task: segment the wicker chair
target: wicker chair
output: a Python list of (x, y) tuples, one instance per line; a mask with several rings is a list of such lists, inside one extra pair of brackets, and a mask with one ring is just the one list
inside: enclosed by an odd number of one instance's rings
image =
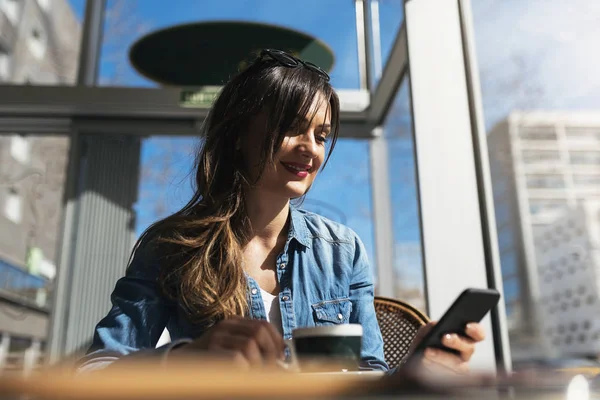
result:
[(391, 368), (398, 366), (401, 360), (405, 357), (416, 334), (419, 328), (429, 322), (429, 318), (417, 309), (406, 303), (398, 300), (376, 296), (374, 302), (377, 318), (383, 338), (384, 346), (384, 354), (385, 360)]

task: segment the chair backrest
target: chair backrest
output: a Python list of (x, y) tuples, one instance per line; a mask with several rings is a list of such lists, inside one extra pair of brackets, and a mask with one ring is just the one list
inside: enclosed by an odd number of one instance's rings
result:
[(376, 296), (374, 302), (377, 318), (383, 338), (385, 360), (391, 369), (396, 367), (407, 354), (413, 340), (419, 328), (425, 325), (429, 322), (429, 318), (417, 309), (409, 304), (399, 300)]

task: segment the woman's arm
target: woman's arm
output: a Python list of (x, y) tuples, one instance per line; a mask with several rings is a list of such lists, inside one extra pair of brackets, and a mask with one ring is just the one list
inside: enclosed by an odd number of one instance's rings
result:
[(106, 367), (124, 356), (134, 353), (141, 355), (157, 355), (177, 346), (180, 342), (171, 343), (158, 349), (154, 348), (168, 321), (170, 315), (175, 309), (174, 304), (165, 298), (160, 292), (158, 281), (159, 271), (158, 259), (153, 252), (150, 244), (143, 244), (135, 252), (132, 262), (128, 268), (125, 276), (118, 281), (111, 296), (112, 307), (110, 311), (96, 326), (92, 344), (87, 353), (78, 363), (78, 371), (85, 371), (96, 370)]
[(367, 257), (365, 248), (360, 239), (356, 235), (355, 240), (355, 249), (353, 271), (353, 276), (350, 287), (350, 299), (352, 303), (352, 310), (349, 322), (363, 325), (363, 338), (360, 368), (366, 370), (387, 370), (389, 368), (384, 359), (383, 346), (383, 341), (376, 316), (374, 305), (374, 295), (373, 274)]

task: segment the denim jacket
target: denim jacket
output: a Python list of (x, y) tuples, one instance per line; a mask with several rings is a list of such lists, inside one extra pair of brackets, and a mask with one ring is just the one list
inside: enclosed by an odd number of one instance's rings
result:
[[(278, 280), (280, 285), (279, 301), (284, 339), (291, 339), (294, 328), (352, 323), (363, 325), (363, 336), (361, 369), (372, 370), (388, 370), (383, 354), (383, 343), (374, 308), (374, 290), (372, 273), (363, 244), (351, 229), (315, 214), (290, 207), (291, 221), (289, 232), (283, 252), (278, 255), (276, 263)], [(125, 276), (118, 281), (111, 297), (112, 308), (96, 327), (92, 344), (86, 356), (81, 360), (80, 368), (85, 370), (102, 368), (124, 356), (136, 352), (159, 354), (169, 350), (170, 345), (155, 349), (157, 342), (166, 326), (174, 343), (200, 336), (206, 328), (189, 322), (181, 308), (161, 294), (157, 283), (159, 271), (158, 259), (141, 246), (136, 252)], [(249, 276), (247, 282), (250, 301), (249, 318), (267, 319), (258, 284)]]

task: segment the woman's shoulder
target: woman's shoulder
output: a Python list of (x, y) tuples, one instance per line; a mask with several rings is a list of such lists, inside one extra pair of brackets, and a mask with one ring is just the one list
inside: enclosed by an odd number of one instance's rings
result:
[(314, 239), (322, 239), (333, 242), (340, 243), (346, 243), (354, 245), (360, 240), (356, 232), (349, 227), (341, 223), (332, 220), (316, 213), (301, 209), (294, 209), (298, 216), (305, 222), (308, 233)]

